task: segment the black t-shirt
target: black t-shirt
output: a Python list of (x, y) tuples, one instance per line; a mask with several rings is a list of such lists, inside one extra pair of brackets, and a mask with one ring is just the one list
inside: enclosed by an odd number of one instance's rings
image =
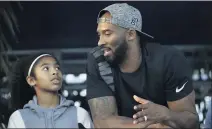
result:
[(181, 99), (191, 93), (193, 89), (191, 77), (192, 72), (189, 64), (183, 54), (179, 51), (172, 47), (163, 46), (159, 44), (149, 43), (142, 47), (142, 62), (138, 70), (132, 73), (122, 73), (118, 67), (112, 67), (114, 81), (115, 91), (114, 93), (101, 77), (98, 68), (99, 67), (95, 58), (91, 53), (88, 54), (87, 69), (87, 99), (96, 98), (106, 96), (114, 96), (116, 99), (118, 107), (119, 115), (123, 116), (132, 117), (135, 112), (133, 106), (137, 104), (133, 98), (133, 94), (143, 98), (151, 101), (158, 104), (162, 105), (167, 106), (167, 101), (175, 101)]

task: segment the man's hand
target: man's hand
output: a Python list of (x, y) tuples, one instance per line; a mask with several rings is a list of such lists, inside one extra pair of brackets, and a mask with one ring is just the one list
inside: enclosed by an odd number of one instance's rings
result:
[[(148, 127), (150, 125), (158, 123), (162, 123), (162, 122), (167, 120), (169, 115), (169, 109), (167, 107), (156, 104), (152, 102), (139, 97), (135, 95), (132, 97), (134, 98), (136, 102), (141, 103), (138, 105), (134, 106), (134, 109), (139, 112), (137, 112), (137, 113), (133, 115), (134, 123), (134, 124), (144, 122), (145, 121), (146, 123), (145, 126)], [(146, 122), (145, 119), (145, 118), (146, 116)]]

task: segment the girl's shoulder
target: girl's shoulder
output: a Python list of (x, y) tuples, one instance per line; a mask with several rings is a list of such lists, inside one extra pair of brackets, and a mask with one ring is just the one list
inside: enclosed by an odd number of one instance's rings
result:
[(21, 114), (21, 112), (25, 111), (22, 109), (19, 110), (17, 110), (12, 113), (9, 119), (8, 128), (14, 128), (12, 127), (16, 128), (15, 127), (25, 128), (25, 126), (23, 118)]

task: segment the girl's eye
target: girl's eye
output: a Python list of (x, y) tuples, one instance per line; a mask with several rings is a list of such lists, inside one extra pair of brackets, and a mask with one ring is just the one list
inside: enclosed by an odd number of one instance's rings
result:
[(56, 70), (60, 70), (60, 67), (56, 67)]
[(43, 71), (44, 70), (46, 71), (50, 69), (48, 67), (44, 67)]

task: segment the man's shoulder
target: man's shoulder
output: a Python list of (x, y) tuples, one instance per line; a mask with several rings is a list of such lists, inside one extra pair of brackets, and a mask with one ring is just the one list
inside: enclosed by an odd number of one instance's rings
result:
[(162, 45), (158, 43), (147, 43), (146, 46), (147, 51), (150, 51), (148, 52), (159, 54), (160, 53), (164, 55), (177, 54), (181, 53), (178, 49), (170, 45), (171, 46), (167, 45)]
[(92, 73), (96, 73), (97, 71), (98, 63), (101, 62), (103, 62), (101, 61), (105, 59), (101, 56), (103, 56), (103, 52), (102, 52), (100, 47), (97, 46), (97, 47), (92, 48), (87, 54), (87, 64), (86, 66), (87, 72)]
[(87, 63), (93, 63), (91, 64), (95, 63), (95, 60), (94, 53), (97, 49), (99, 47), (95, 47), (91, 49), (87, 54)]
[(98, 46), (93, 48), (87, 53), (87, 54), (88, 61), (92, 60), (90, 61), (95, 61), (95, 57), (96, 58), (101, 55), (103, 55), (103, 54), (100, 47)]
[(183, 57), (184, 56), (183, 53), (184, 52), (182, 52), (176, 48), (170, 45), (171, 46), (166, 45), (162, 45), (158, 43), (147, 43), (145, 49), (146, 47), (147, 53), (148, 55), (149, 53), (150, 57), (155, 58), (153, 57), (160, 58), (165, 58), (165, 60), (168, 60), (175, 56), (179, 56)]
[(100, 48), (102, 47), (96, 46), (92, 48), (90, 48), (92, 49), (88, 52), (92, 54), (93, 53), (102, 49)]

